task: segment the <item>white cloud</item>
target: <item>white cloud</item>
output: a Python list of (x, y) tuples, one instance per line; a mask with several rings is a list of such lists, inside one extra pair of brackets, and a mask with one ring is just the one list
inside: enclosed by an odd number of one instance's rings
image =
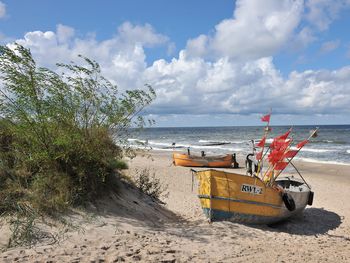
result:
[[(17, 42), (29, 48), (40, 65), (51, 66), (57, 62), (67, 62), (77, 59), (77, 55), (81, 54), (98, 61), (105, 76), (115, 82), (122, 89), (141, 88), (145, 82), (152, 85), (157, 93), (157, 99), (147, 111), (152, 114), (173, 116), (179, 114), (183, 115), (200, 116), (215, 114), (243, 114), (260, 113), (272, 107), (275, 113), (288, 114), (317, 114), (334, 113), (349, 114), (350, 90), (350, 67), (345, 67), (332, 71), (327, 70), (298, 72), (293, 72), (287, 77), (283, 77), (273, 63), (273, 55), (289, 44), (302, 49), (317, 38), (313, 27), (317, 26), (320, 30), (331, 22), (321, 25), (315, 12), (316, 1), (309, 1), (309, 17), (312, 25), (300, 27), (304, 9), (302, 0), (279, 0), (271, 1), (253, 0), (249, 1), (237, 1), (233, 18), (220, 22), (212, 35), (201, 35), (189, 40), (185, 49), (181, 50), (178, 56), (168, 61), (161, 59), (147, 66), (145, 48), (160, 46), (167, 46), (169, 52), (174, 52), (174, 45), (167, 36), (157, 33), (151, 25), (136, 25), (126, 22), (119, 27), (115, 36), (99, 42), (94, 35), (81, 38), (76, 36), (73, 28), (58, 24), (56, 32), (43, 32), (39, 31), (29, 32)], [(329, 51), (340, 43), (324, 43), (323, 50)]]
[(0, 0), (0, 19), (5, 17), (6, 15), (6, 5), (2, 2)]
[(165, 44), (169, 39), (165, 36), (161, 34), (156, 33), (152, 26), (148, 24), (146, 24), (142, 26), (138, 25), (134, 25), (129, 22), (124, 22), (118, 29), (118, 37), (120, 40), (124, 40), (128, 43), (138, 43), (144, 45), (142, 46), (151, 47), (158, 45)]
[(340, 12), (350, 7), (350, 0), (306, 0), (304, 4), (303, 9), (302, 18), (296, 31), (292, 37), (288, 45), (286, 45), (286, 50), (290, 49), (295, 52), (305, 49), (312, 43), (318, 40), (322, 34), (329, 29), (330, 25), (339, 17)]
[(318, 29), (318, 30), (323, 31), (327, 30), (332, 22), (337, 19), (340, 11), (345, 8), (349, 7), (350, 1), (346, 0), (308, 0), (306, 3), (307, 12), (306, 13), (306, 18), (308, 21), (310, 23)]
[(144, 71), (146, 67), (144, 47), (151, 47), (159, 45), (166, 45), (171, 44), (166, 36), (156, 33), (154, 29), (149, 25), (136, 25), (126, 22), (119, 27), (115, 36), (109, 39), (100, 42), (92, 35), (82, 38), (75, 37), (74, 28), (59, 24), (56, 32), (49, 31), (45, 32), (39, 31), (35, 31), (26, 33), (23, 39), (16, 40), (20, 44), (31, 49), (33, 55), (38, 61), (40, 65), (52, 67), (58, 62), (68, 62), (73, 60), (77, 60), (77, 55), (80, 54), (96, 60), (100, 63), (103, 71), (106, 76), (119, 85), (121, 89), (134, 88), (143, 84), (137, 80), (141, 80), (140, 74)]
[(295, 36), (292, 41), (291, 41), (289, 46), (295, 51), (298, 51), (306, 48), (310, 43), (314, 42), (317, 38), (315, 35), (315, 33), (312, 29), (307, 26), (303, 27), (298, 33), (295, 34)]
[(217, 25), (213, 36), (206, 36), (202, 35), (188, 41), (187, 48), (190, 55), (224, 57), (250, 59), (259, 58), (273, 55), (281, 49), (287, 42), (300, 22), (303, 10), (303, 4), (302, 0), (268, 0), (264, 1), (258, 0), (252, 0), (244, 1), (240, 0), (236, 2), (236, 8), (234, 14), (234, 18), (224, 20)]
[[(320, 114), (336, 112), (350, 113), (350, 108), (347, 106), (350, 100), (350, 67), (346, 67), (333, 71), (318, 71), (292, 72), (287, 79), (283, 77), (275, 66), (272, 57), (265, 57), (247, 60), (233, 60), (227, 57), (223, 57), (210, 61), (200, 57), (189, 55), (188, 49), (180, 51), (178, 58), (173, 58), (170, 62), (162, 59), (155, 61), (152, 65), (147, 66), (144, 47), (169, 43), (166, 37), (156, 33), (150, 26), (135, 26), (126, 22), (119, 29), (117, 35), (112, 38), (99, 42), (94, 37), (80, 38), (75, 37), (73, 29), (66, 26), (59, 25), (56, 32), (44, 32), (38, 31), (28, 32), (23, 39), (16, 41), (25, 46), (29, 47), (40, 65), (53, 65), (54, 62), (76, 60), (78, 54), (82, 54), (97, 60), (101, 65), (104, 75), (115, 82), (123, 89), (140, 88), (144, 83), (148, 83), (154, 87), (158, 95), (156, 100), (148, 111), (154, 114), (243, 114), (258, 113), (272, 107), (275, 113), (285, 113), (294, 114), (305, 113)], [(142, 29), (144, 33), (137, 38)]]
[(63, 43), (67, 42), (75, 35), (75, 31), (74, 28), (60, 24), (58, 24), (57, 27), (56, 32), (57, 30), (57, 38), (58, 42)]
[(295, 112), (302, 112), (306, 110), (309, 113), (330, 113), (334, 112), (339, 113), (349, 113), (349, 107), (347, 106), (350, 100), (350, 67), (344, 67), (340, 69), (332, 71), (325, 70), (313, 71), (311, 70), (299, 73), (295, 72), (292, 72), (285, 84), (286, 88), (299, 92), (292, 102), (295, 104)]
[(158, 93), (158, 98), (153, 108), (153, 113), (174, 114), (227, 114), (234, 113), (243, 114), (258, 113), (272, 107), (275, 113), (306, 114), (342, 113), (346, 112), (350, 113), (349, 107), (345, 106), (350, 102), (350, 67), (346, 67), (333, 71), (324, 70), (318, 71), (292, 72), (285, 80), (274, 66), (271, 56), (247, 62), (233, 62), (227, 59), (220, 59), (215, 62), (208, 62), (199, 58), (186, 57), (183, 51), (178, 59), (174, 59), (170, 62), (158, 61), (151, 67), (147, 68), (144, 79), (155, 87)]

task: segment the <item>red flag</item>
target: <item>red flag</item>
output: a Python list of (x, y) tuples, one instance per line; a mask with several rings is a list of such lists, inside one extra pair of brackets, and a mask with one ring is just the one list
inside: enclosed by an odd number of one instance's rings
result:
[(274, 169), (277, 170), (281, 170), (285, 169), (285, 168), (288, 164), (288, 162), (285, 162), (281, 161), (283, 162), (279, 162), (275, 165)]
[(276, 137), (277, 138), (280, 140), (286, 140), (288, 137), (292, 129), (290, 128), (286, 133), (280, 136)]
[(261, 121), (266, 122), (270, 122), (270, 118), (271, 114), (266, 114), (268, 115), (265, 115), (261, 117)]
[(284, 158), (292, 158), (299, 152), (296, 150), (290, 150), (288, 151), (284, 154)]
[(283, 150), (283, 151), (287, 148), (290, 143), (290, 140), (281, 140), (276, 137), (272, 142), (270, 146), (271, 149), (275, 150), (279, 150), (279, 151)]
[(301, 148), (308, 143), (308, 140), (304, 140), (304, 141), (299, 142), (296, 147), (299, 148)]
[(256, 153), (256, 159), (260, 161), (262, 158), (263, 151)]
[(274, 165), (284, 159), (284, 155), (286, 150), (290, 144), (290, 140), (279, 140), (275, 138), (273, 142), (270, 147), (271, 147), (272, 151), (270, 153), (268, 157), (269, 162), (273, 165)]
[(273, 165), (282, 160), (284, 156), (284, 151), (277, 151), (276, 150), (272, 151), (268, 156), (268, 159), (271, 164)]
[(256, 146), (259, 147), (264, 147), (266, 139), (265, 135)]

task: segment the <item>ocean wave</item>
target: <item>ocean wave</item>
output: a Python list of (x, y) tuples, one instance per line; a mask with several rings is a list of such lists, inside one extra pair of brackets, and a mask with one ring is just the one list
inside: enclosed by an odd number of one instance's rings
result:
[(143, 144), (147, 142), (148, 141), (134, 138), (128, 138), (127, 140), (130, 142), (140, 143), (144, 143)]
[[(161, 146), (168, 147), (172, 146), (172, 143), (166, 142), (162, 142), (148, 141), (148, 144), (151, 145)], [(180, 146), (179, 144), (175, 144), (175, 146)]]
[[(265, 141), (265, 143), (270, 144), (272, 143), (273, 139), (274, 138), (267, 138)], [(261, 141), (261, 138), (257, 139), (254, 139), (254, 143), (257, 143)], [(249, 142), (250, 144), (250, 141), (246, 141), (244, 142)]]
[(341, 140), (325, 140), (327, 139), (321, 140), (319, 140), (315, 139), (317, 140), (312, 140), (312, 143), (316, 143), (315, 144), (319, 143), (330, 144), (334, 144), (343, 145), (348, 143), (347, 141)]
[(230, 141), (222, 140), (205, 140), (201, 139), (197, 141), (200, 143), (209, 144), (240, 144), (245, 143), (248, 141), (240, 140), (234, 140)]
[(308, 152), (320, 153), (331, 152), (335, 152), (335, 150), (325, 149), (314, 149), (306, 148), (304, 149), (305, 148), (301, 149), (301, 151)]
[[(307, 152), (320, 153), (332, 152), (336, 152), (336, 150), (328, 149), (323, 149), (307, 148), (303, 148), (299, 151), (303, 152)], [(291, 147), (292, 150), (296, 150), (299, 148), (293, 147)]]
[(213, 141), (211, 140), (203, 140), (201, 139), (197, 141), (200, 143), (209, 143)]
[(350, 154), (350, 150), (345, 151)]

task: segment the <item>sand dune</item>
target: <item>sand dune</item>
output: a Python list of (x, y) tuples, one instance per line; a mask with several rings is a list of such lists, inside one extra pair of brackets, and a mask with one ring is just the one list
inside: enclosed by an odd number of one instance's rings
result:
[[(306, 209), (303, 216), (272, 226), (249, 226), (227, 222), (208, 223), (202, 213), (196, 193), (196, 181), (192, 191), (192, 177), (188, 168), (172, 166), (169, 153), (152, 152), (151, 158), (138, 157), (130, 161), (130, 167), (128, 174), (132, 175), (137, 170), (147, 167), (154, 171), (157, 178), (168, 187), (169, 196), (161, 198), (167, 205), (158, 205), (150, 198), (144, 196), (134, 189), (130, 188), (122, 190), (116, 195), (101, 201), (87, 213), (72, 213), (71, 220), (80, 228), (67, 232), (61, 242), (51, 245), (41, 243), (32, 248), (16, 248), (3, 252), (0, 256), (0, 262), (137, 262), (302, 262), (350, 262), (350, 166), (344, 166), (303, 163), (297, 164), (312, 187), (315, 193), (314, 205)], [(6, 227), (2, 226), (0, 240), (4, 245), (6, 241)]]

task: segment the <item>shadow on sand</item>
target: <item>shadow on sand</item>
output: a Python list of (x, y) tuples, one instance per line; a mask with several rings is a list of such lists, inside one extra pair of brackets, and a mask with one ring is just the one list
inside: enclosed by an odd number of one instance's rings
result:
[(322, 208), (307, 208), (301, 216), (293, 217), (283, 222), (278, 223), (265, 227), (270, 230), (292, 234), (301, 235), (311, 235), (326, 234), (328, 231), (333, 230), (340, 226), (342, 222), (342, 218), (337, 214), (333, 212), (326, 210)]
[[(194, 222), (188, 221), (175, 213), (167, 209), (131, 185), (123, 183), (121, 183), (118, 193), (97, 202), (96, 207), (92, 212), (98, 216), (107, 217), (112, 217), (114, 222), (118, 223), (126, 222), (137, 227), (147, 227), (149, 230), (165, 232), (171, 235), (203, 241), (221, 231), (229, 234), (233, 236), (240, 236), (253, 237), (254, 233), (247, 231), (242, 231), (239, 224), (231, 223), (227, 224), (223, 223), (212, 226), (201, 220)], [(267, 226), (251, 226), (254, 228), (258, 228), (264, 231), (281, 232), (298, 235), (305, 235), (309, 236), (325, 234), (330, 235), (328, 232), (337, 228), (341, 225), (342, 219), (338, 214), (321, 208), (309, 208), (304, 210), (303, 214), (299, 216), (291, 218), (283, 222)], [(350, 238), (343, 236), (336, 236), (347, 240)]]

